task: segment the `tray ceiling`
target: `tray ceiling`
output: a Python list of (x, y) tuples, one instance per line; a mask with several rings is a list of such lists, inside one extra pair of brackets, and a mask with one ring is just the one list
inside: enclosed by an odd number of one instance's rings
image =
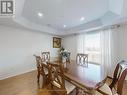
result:
[[(124, 21), (126, 21), (122, 19), (126, 19), (127, 15), (127, 6), (126, 8), (127, 1), (125, 0), (81, 0), (15, 0), (16, 8), (15, 18), (13, 18), (13, 21), (27, 28), (44, 32), (59, 35), (63, 35), (77, 33), (83, 30), (88, 30), (88, 29), (100, 27), (110, 25), (119, 23)], [(0, 24), (4, 24), (4, 22), (0, 22)]]

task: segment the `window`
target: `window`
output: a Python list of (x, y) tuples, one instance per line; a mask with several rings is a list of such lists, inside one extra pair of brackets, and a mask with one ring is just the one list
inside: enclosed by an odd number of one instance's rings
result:
[(89, 32), (91, 33), (86, 33), (82, 35), (79, 35), (78, 40), (78, 52), (80, 53), (84, 53), (88, 54), (89, 63), (90, 62), (98, 63), (99, 65), (100, 62), (100, 55), (101, 51), (100, 44), (100, 32)]

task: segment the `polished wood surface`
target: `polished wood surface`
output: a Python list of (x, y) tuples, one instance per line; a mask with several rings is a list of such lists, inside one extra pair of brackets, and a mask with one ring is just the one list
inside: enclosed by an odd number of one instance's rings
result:
[[(41, 88), (41, 85), (39, 88), (37, 81), (36, 74), (37, 76), (37, 71), (33, 71), (28, 73), (23, 74), (13, 77), (2, 80), (0, 80), (0, 95), (52, 95), (48, 88), (47, 87), (45, 88)], [(127, 95), (127, 82), (124, 82), (123, 93), (123, 95)], [(109, 79), (105, 82), (109, 84), (111, 83), (111, 79)], [(71, 93), (70, 95), (75, 95), (75, 93)], [(82, 95), (84, 94), (79, 93), (78, 95)], [(54, 95), (57, 95), (55, 92)]]
[[(66, 79), (67, 79), (73, 83), (75, 83), (81, 86), (82, 87), (90, 89), (96, 89), (100, 86), (103, 85), (107, 77), (107, 74), (100, 65), (92, 64), (90, 62), (88, 67), (84, 67), (77, 64), (76, 61), (72, 61), (72, 62), (67, 64), (67, 68), (65, 70), (64, 74)], [(63, 64), (61, 63), (57, 62), (59, 63), (55, 63), (58, 64)]]
[(75, 63), (77, 62), (72, 62), (69, 64), (67, 64), (67, 68), (68, 68), (66, 72), (65, 71), (65, 76), (73, 81), (74, 81), (82, 85), (82, 86), (95, 89), (98, 88), (99, 84), (104, 81), (107, 77), (107, 74), (100, 65), (92, 64), (90, 62), (88, 67), (84, 67), (77, 64)]

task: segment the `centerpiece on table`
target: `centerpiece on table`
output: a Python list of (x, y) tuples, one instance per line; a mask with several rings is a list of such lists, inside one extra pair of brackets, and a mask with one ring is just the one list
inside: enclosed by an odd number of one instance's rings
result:
[(65, 49), (62, 47), (60, 49), (60, 58), (62, 62), (63, 63), (64, 63), (68, 60), (70, 56), (70, 52)]

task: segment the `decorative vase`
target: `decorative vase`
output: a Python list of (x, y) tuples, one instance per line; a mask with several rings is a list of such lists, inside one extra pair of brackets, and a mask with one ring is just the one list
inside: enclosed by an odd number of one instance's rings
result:
[(65, 69), (67, 68), (66, 57), (62, 57), (62, 62)]
[(62, 57), (62, 63), (65, 63), (66, 62), (66, 58), (64, 57)]

